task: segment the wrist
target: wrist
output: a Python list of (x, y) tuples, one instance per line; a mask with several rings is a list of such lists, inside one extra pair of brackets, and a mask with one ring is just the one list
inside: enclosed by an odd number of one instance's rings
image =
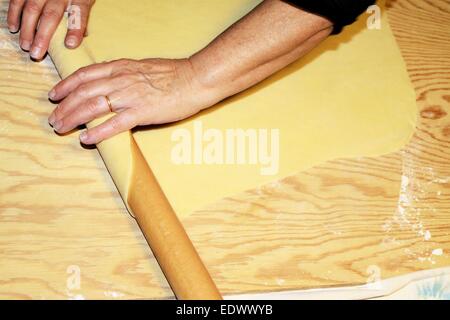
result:
[(190, 64), (198, 90), (206, 93), (208, 97), (214, 104), (236, 93), (235, 84), (232, 78), (231, 79), (232, 69), (224, 73), (222, 69), (226, 67), (226, 64), (224, 64), (210, 56), (202, 50), (187, 59)]

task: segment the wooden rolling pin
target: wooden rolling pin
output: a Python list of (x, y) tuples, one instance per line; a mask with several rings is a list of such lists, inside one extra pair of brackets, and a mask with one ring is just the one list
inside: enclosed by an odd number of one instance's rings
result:
[[(179, 220), (164, 194), (135, 141), (131, 133), (130, 138), (133, 165), (131, 181), (126, 198), (128, 207), (133, 213), (146, 239), (149, 244), (177, 298), (182, 299), (221, 299), (221, 296)], [(51, 42), (49, 51), (61, 77), (65, 78), (81, 66), (89, 65), (95, 62), (92, 57), (88, 54), (89, 50), (68, 50), (62, 49), (67, 28), (67, 18), (63, 18)], [(103, 142), (104, 148), (98, 146), (100, 152), (114, 146), (117, 137), (113, 138)], [(87, 127), (94, 127), (113, 114), (92, 121)], [(70, 65), (64, 62), (70, 60)], [(120, 194), (124, 196), (125, 192)]]
[(170, 204), (135, 141), (131, 135), (131, 144), (133, 163), (132, 176), (128, 196), (128, 204), (133, 213), (165, 276), (177, 298), (184, 300), (213, 300), (222, 299), (221, 295)]

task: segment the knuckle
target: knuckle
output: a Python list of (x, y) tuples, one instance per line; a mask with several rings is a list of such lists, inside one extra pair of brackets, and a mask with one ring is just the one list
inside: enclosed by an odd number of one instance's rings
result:
[(10, 0), (10, 6), (13, 7), (20, 7), (22, 5), (23, 1), (24, 0)]
[(128, 72), (128, 73), (133, 70), (133, 60), (124, 58), (116, 60), (109, 62), (112, 64), (113, 68), (113, 73), (117, 74), (119, 73)]
[(121, 58), (119, 59), (118, 59), (114, 61), (111, 62), (118, 64), (119, 65), (127, 65), (129, 64), (131, 60), (126, 58)]
[(76, 88), (75, 95), (79, 97), (83, 97), (87, 95), (88, 91), (87, 86), (84, 84), (80, 85), (77, 89)]
[(109, 62), (107, 61), (103, 61), (92, 65), (91, 67), (95, 69), (101, 69), (105, 67), (106, 66), (108, 66)]
[(134, 109), (130, 109), (128, 112), (128, 122), (130, 123), (130, 127), (134, 127), (141, 124), (139, 120), (139, 118), (135, 110)]
[(121, 121), (118, 116), (111, 118), (110, 124), (111, 128), (115, 131), (119, 131), (121, 128)]
[(90, 7), (91, 9), (91, 5), (88, 0), (87, 2), (80, 2), (75, 5), (79, 7), (79, 8), (82, 13), (85, 12), (89, 11)]
[(41, 12), (41, 7), (38, 1), (34, 0), (29, 0), (28, 2), (27, 0), (24, 11), (28, 13), (35, 14), (37, 14)]
[(127, 83), (134, 82), (134, 77), (133, 73), (127, 70), (123, 70), (119, 71), (113, 75), (113, 79), (118, 83)]
[(91, 115), (95, 114), (97, 110), (97, 101), (95, 100), (89, 100), (86, 104), (86, 108), (87, 112)]
[(77, 78), (81, 81), (85, 80), (87, 77), (87, 67), (83, 67), (77, 71), (76, 74)]
[(61, 12), (53, 8), (45, 7), (42, 13), (42, 18), (49, 19), (59, 19), (61, 15)]

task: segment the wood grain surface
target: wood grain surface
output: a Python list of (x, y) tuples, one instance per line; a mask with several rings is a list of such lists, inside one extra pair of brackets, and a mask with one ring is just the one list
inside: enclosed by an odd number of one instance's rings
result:
[[(450, 265), (450, 0), (390, 0), (389, 17), (416, 91), (420, 116), (417, 131), (409, 144), (396, 153), (374, 158), (342, 159), (329, 162), (280, 181), (223, 200), (197, 212), (182, 221), (222, 293), (264, 292), (361, 284), (379, 275), (382, 279), (411, 272)], [(1, 29), (0, 38), (0, 298), (37, 299), (168, 298), (173, 296), (136, 223), (128, 214), (96, 150), (81, 148), (76, 131), (63, 137), (56, 135), (47, 124), (47, 117), (54, 106), (47, 100), (47, 91), (59, 79), (50, 59), (35, 64), (17, 45), (18, 35), (11, 35), (4, 26), (8, 0), (0, 0)]]

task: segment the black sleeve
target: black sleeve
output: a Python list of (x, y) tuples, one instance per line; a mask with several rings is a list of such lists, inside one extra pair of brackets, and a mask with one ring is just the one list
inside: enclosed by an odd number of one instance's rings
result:
[(354, 22), (359, 15), (366, 11), (368, 7), (376, 2), (375, 0), (288, 0), (287, 2), (292, 4), (308, 12), (323, 16), (332, 22), (334, 26), (332, 34), (336, 34), (340, 32), (344, 26), (348, 25)]

